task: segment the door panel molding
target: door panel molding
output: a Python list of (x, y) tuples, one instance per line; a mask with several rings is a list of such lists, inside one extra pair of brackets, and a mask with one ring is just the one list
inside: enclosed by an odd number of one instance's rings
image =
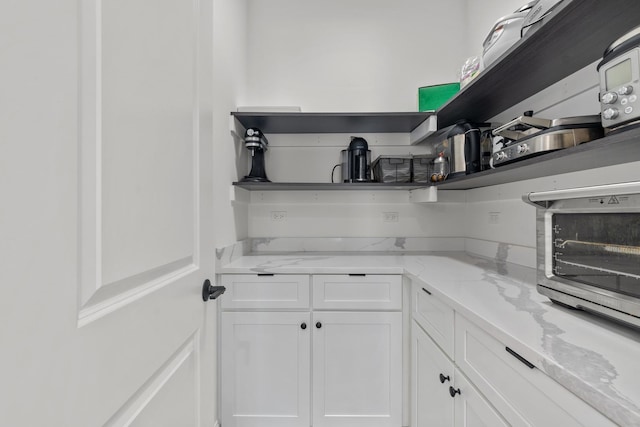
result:
[[(198, 71), (200, 42), (199, 38), (200, 0), (185, 3), (178, 0), (163, 6), (181, 9), (184, 19), (178, 25), (189, 26), (190, 34), (188, 58), (193, 62), (180, 69), (191, 81), (179, 89), (185, 105), (190, 104), (185, 108), (169, 112), (169, 119), (178, 120), (177, 126), (186, 123), (184, 112), (190, 114), (191, 140), (176, 140), (175, 147), (183, 146), (192, 153), (184, 165), (188, 164), (193, 174), (184, 181), (181, 187), (177, 184), (173, 189), (174, 194), (180, 194), (183, 188), (192, 193), (184, 199), (189, 201), (185, 209), (190, 209), (192, 214), (184, 227), (191, 229), (192, 236), (178, 239), (181, 243), (175, 250), (135, 261), (135, 265), (119, 270), (125, 274), (116, 277), (104, 267), (103, 169), (104, 102), (103, 93), (104, 22), (103, 0), (80, 1), (79, 70), (79, 130), (78, 231), (78, 327), (84, 326), (148, 295), (199, 269), (200, 263), (200, 204), (199, 193), (200, 179), (199, 118)], [(172, 216), (169, 212), (167, 221), (185, 224)], [(105, 280), (105, 272), (112, 278)], [(190, 213), (182, 211), (186, 218)], [(149, 37), (147, 33), (139, 37)], [(174, 212), (181, 212), (177, 207)]]
[[(176, 375), (182, 369), (189, 369), (188, 364), (189, 360), (193, 358), (194, 365), (193, 374), (193, 379), (195, 387), (194, 396), (200, 396), (200, 374), (201, 370), (200, 349), (201, 342), (200, 342), (199, 331), (193, 335), (168, 359), (166, 363), (153, 374), (137, 392), (133, 394), (121, 408), (105, 423), (104, 427), (123, 427), (131, 425), (151, 402)], [(201, 400), (197, 399), (194, 402), (197, 420), (197, 425), (201, 425), (199, 404)]]

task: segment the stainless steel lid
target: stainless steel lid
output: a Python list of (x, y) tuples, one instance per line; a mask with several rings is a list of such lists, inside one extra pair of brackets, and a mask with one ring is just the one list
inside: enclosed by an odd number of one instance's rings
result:
[(511, 140), (518, 140), (536, 135), (537, 133), (560, 127), (578, 128), (585, 127), (601, 126), (601, 120), (600, 115), (577, 116), (555, 119), (551, 120), (523, 115), (493, 130), (493, 135), (499, 135)]
[(595, 115), (578, 116), (563, 118), (555, 119), (551, 121), (551, 127), (562, 126), (587, 125), (596, 124), (601, 125), (601, 118), (599, 114)]

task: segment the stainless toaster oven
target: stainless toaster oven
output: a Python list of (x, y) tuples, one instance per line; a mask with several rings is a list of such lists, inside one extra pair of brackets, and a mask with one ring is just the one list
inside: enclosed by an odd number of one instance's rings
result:
[(523, 200), (537, 207), (537, 290), (557, 303), (595, 313), (640, 328), (640, 182), (625, 183), (532, 193), (523, 196)]

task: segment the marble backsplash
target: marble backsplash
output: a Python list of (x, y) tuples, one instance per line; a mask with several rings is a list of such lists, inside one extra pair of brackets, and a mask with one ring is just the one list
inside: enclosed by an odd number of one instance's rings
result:
[(398, 252), (407, 253), (436, 251), (440, 252), (459, 251), (481, 256), (501, 262), (506, 262), (535, 268), (536, 258), (536, 252), (534, 248), (482, 240), (457, 237), (442, 238), (438, 237), (411, 237), (375, 238), (288, 238), (250, 238), (216, 250), (216, 265), (221, 266), (247, 255), (254, 254), (272, 254), (298, 252), (331, 252), (335, 253), (346, 252), (375, 252), (379, 253)]

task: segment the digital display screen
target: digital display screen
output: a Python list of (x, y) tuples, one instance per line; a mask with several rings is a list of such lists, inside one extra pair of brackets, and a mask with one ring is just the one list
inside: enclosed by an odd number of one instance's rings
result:
[(620, 63), (605, 71), (606, 90), (611, 90), (631, 81), (632, 79), (632, 68), (631, 59), (628, 59)]

